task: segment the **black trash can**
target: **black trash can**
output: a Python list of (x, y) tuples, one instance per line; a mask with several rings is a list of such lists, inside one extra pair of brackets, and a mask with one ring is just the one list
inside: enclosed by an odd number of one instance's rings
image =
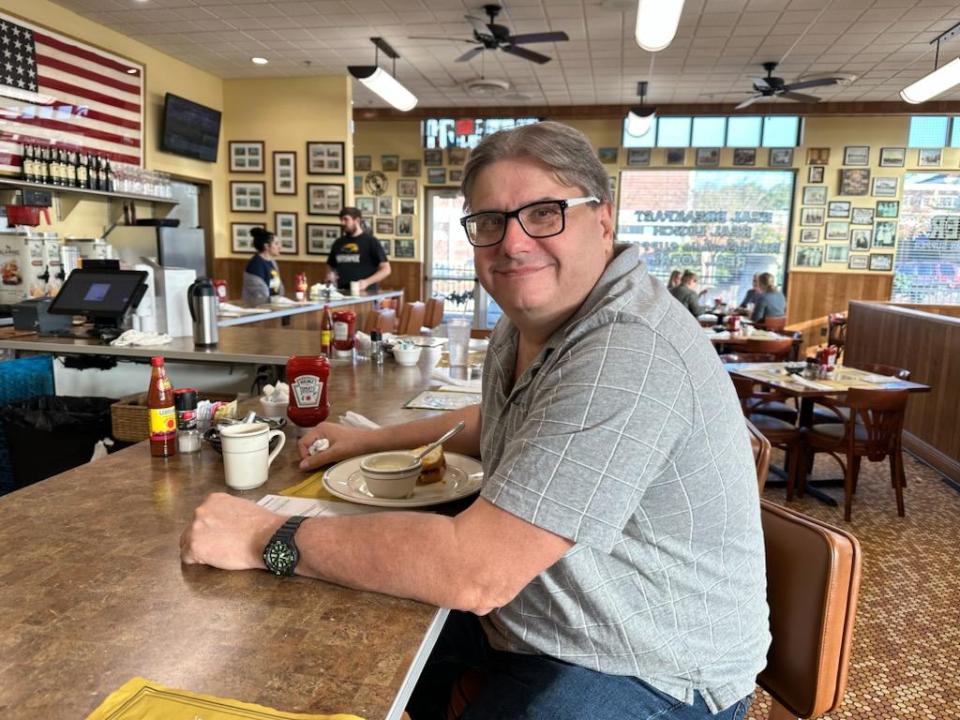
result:
[(0, 410), (7, 439), (15, 488), (21, 488), (88, 462), (91, 458), (96, 442), (111, 436), (111, 404), (116, 400), (102, 397), (66, 397), (46, 395), (7, 405)]

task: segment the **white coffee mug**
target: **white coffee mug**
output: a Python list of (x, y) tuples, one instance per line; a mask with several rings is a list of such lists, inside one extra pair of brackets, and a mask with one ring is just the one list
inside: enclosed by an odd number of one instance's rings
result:
[[(225, 479), (228, 487), (239, 490), (248, 490), (261, 486), (268, 478), (268, 468), (284, 446), (286, 438), (281, 430), (270, 430), (268, 425), (263, 423), (245, 423), (223, 427), (220, 431), (221, 443), (225, 472)], [(275, 435), (281, 438), (276, 448), (270, 453), (268, 444)]]

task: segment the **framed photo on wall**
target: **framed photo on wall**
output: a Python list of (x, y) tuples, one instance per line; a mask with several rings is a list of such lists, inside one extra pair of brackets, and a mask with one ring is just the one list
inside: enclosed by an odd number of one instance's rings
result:
[(274, 231), (276, 236), (281, 242), (281, 254), (298, 254), (298, 214), (295, 212), (274, 212)]
[(734, 148), (733, 153), (732, 164), (739, 167), (746, 166), (755, 166), (757, 152), (756, 148)]
[(395, 234), (398, 236), (412, 237), (413, 233), (413, 216), (408, 214), (400, 214), (396, 216)]
[(307, 254), (328, 256), (334, 243), (341, 235), (343, 231), (339, 224), (316, 223), (308, 223), (305, 225), (306, 233), (306, 250)]
[(904, 167), (905, 163), (905, 155), (906, 149), (902, 147), (887, 147), (880, 150), (880, 161), (879, 163), (881, 167)]
[(772, 167), (791, 167), (793, 164), (793, 148), (771, 148), (769, 152), (768, 165)]
[(273, 165), (273, 195), (297, 195), (296, 151), (274, 151), (272, 155)]
[(897, 222), (889, 221), (877, 221), (874, 226), (873, 248), (891, 248), (895, 246)]
[(808, 183), (824, 183), (824, 173), (825, 169), (824, 166), (810, 166), (808, 169)]
[(871, 254), (869, 257), (869, 269), (872, 271), (893, 271), (893, 254), (881, 253), (883, 254)]
[(264, 141), (229, 141), (229, 171), (236, 173), (264, 173)]
[(400, 163), (400, 173), (401, 177), (407, 177), (418, 178), (421, 174), (421, 159), (402, 159)]
[(424, 155), (423, 162), (425, 166), (443, 166), (443, 153), (442, 149), (424, 149)]
[(427, 182), (431, 184), (446, 184), (446, 168), (427, 168)]
[(627, 153), (626, 164), (629, 166), (649, 166), (651, 159), (651, 148), (628, 148)]
[(313, 175), (341, 175), (345, 174), (344, 165), (344, 142), (334, 141), (307, 141), (306, 145), (307, 159), (307, 173)]
[(826, 248), (825, 263), (831, 263), (844, 264), (848, 262), (849, 249), (847, 245), (828, 245)]
[(385, 172), (396, 172), (399, 168), (399, 156), (390, 154), (381, 156), (381, 169)]
[(876, 217), (886, 219), (897, 218), (899, 213), (899, 201), (893, 200), (886, 200), (884, 201), (877, 201), (876, 208)]
[(602, 164), (616, 164), (618, 160), (618, 152), (619, 148), (615, 147), (602, 147), (597, 150), (598, 158)]
[(827, 216), (829, 218), (849, 218), (851, 214), (851, 203), (848, 201), (832, 201), (828, 203)]
[(447, 151), (448, 161), (450, 165), (463, 165), (466, 161), (468, 154), (468, 149), (460, 147), (448, 147)]
[(820, 267), (822, 264), (823, 251), (821, 247), (797, 247), (795, 254), (795, 267), (804, 268)]
[(394, 240), (394, 258), (407, 258), (411, 259), (415, 257), (415, 247), (413, 239), (401, 239), (399, 238)]
[(868, 255), (862, 254), (850, 254), (848, 257), (848, 269), (853, 270), (864, 270), (868, 269)]
[(846, 243), (849, 233), (849, 223), (845, 222), (834, 222), (826, 222), (825, 237), (825, 241), (842, 241)]
[(398, 198), (398, 210), (399, 214), (408, 214), (410, 215), (415, 214), (416, 200), (413, 198)]
[(390, 257), (392, 253), (392, 244), (390, 239), (377, 238), (379, 241), (386, 257)]
[(799, 242), (807, 244), (815, 244), (820, 242), (820, 229), (815, 227), (813, 228), (801, 228), (800, 231)]
[(243, 213), (262, 213), (266, 211), (265, 197), (266, 191), (266, 183), (262, 181), (249, 182), (245, 181), (230, 181), (230, 208), (232, 212)]
[(878, 197), (896, 197), (898, 188), (898, 177), (875, 177), (873, 183), (873, 196)]
[(821, 207), (803, 207), (801, 210), (800, 224), (805, 226), (816, 225), (823, 225), (825, 216), (825, 208)]
[(940, 167), (942, 156), (942, 148), (924, 148), (918, 150), (918, 156), (917, 165), (920, 167)]
[(696, 148), (695, 161), (695, 165), (701, 167), (715, 167), (719, 165), (720, 153), (720, 148)]
[(839, 195), (850, 196), (862, 196), (869, 194), (870, 184), (870, 170), (866, 169), (845, 169), (840, 170)]
[(874, 221), (874, 208), (866, 208), (858, 207), (852, 209), (851, 224), (858, 225), (872, 225)]
[(231, 223), (231, 248), (233, 253), (250, 253), (254, 252), (253, 239), (249, 232), (255, 227), (266, 228), (265, 223)]
[(307, 183), (307, 213), (311, 215), (337, 215), (344, 206), (345, 188), (344, 184), (329, 183)]
[(844, 149), (843, 164), (851, 166), (869, 166), (869, 146), (846, 146)]
[(355, 172), (369, 172), (372, 168), (372, 160), (370, 155), (355, 155), (353, 162)]
[(827, 188), (824, 186), (804, 186), (802, 194), (802, 203), (805, 205), (825, 205), (827, 201)]
[[(863, 228), (853, 228), (850, 233), (850, 249), (853, 251), (869, 251), (871, 245), (872, 235), (872, 230)], [(864, 269), (867, 267), (864, 264)]]
[(356, 206), (360, 211), (364, 217), (369, 217), (376, 214), (376, 199), (371, 196), (356, 196), (355, 199)]
[(397, 182), (397, 195), (400, 197), (416, 197), (418, 193), (417, 184), (418, 186), (418, 181), (414, 179), (399, 179)]
[(457, 168), (453, 169), (450, 169), (448, 173), (448, 181), (452, 183), (461, 183), (463, 179), (463, 169)]
[(809, 148), (807, 151), (807, 165), (826, 165), (829, 163), (830, 153), (830, 147), (825, 148), (822, 147), (818, 148)]
[(395, 229), (393, 217), (377, 217), (375, 221), (375, 233), (379, 235), (393, 235)]
[(377, 215), (393, 215), (393, 197), (388, 195), (382, 195), (377, 198)]
[(357, 195), (363, 192), (364, 176), (356, 173), (353, 177), (353, 182), (354, 194)]
[(685, 165), (685, 148), (667, 148), (665, 154), (665, 164), (669, 166), (681, 166)]

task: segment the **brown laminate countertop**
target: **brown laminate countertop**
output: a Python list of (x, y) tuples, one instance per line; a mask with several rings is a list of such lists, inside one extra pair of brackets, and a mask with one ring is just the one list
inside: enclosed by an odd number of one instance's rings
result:
[[(430, 649), (424, 639), (442, 623), (444, 612), (423, 604), (302, 578), (277, 578), (263, 571), (228, 572), (180, 563), (178, 540), (194, 509), (209, 492), (225, 490), (221, 458), (205, 443), (200, 453), (153, 459), (145, 442), (0, 498), (0, 667), (0, 717), (74, 720), (87, 716), (108, 694), (136, 675), (164, 685), (261, 704), (286, 711), (320, 713), (350, 712), (371, 720), (399, 714), (396, 697), (417, 673), (415, 665)], [(400, 368), (389, 362), (380, 370), (367, 364), (334, 368), (329, 387), (332, 419), (350, 409), (383, 423), (396, 423), (429, 413), (402, 409), (402, 403), (428, 385), (417, 368)], [(284, 449), (272, 466), (266, 486), (237, 494), (255, 500), (303, 479), (292, 432)]]

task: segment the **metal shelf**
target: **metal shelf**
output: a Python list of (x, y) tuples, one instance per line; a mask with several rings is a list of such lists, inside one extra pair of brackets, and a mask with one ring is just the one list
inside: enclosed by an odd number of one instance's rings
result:
[(67, 196), (92, 197), (101, 197), (109, 199), (122, 199), (148, 202), (171, 206), (178, 204), (175, 200), (146, 195), (127, 193), (101, 191), (69, 187), (12, 179), (0, 178), (0, 188), (20, 188), (49, 190), (55, 194)]

